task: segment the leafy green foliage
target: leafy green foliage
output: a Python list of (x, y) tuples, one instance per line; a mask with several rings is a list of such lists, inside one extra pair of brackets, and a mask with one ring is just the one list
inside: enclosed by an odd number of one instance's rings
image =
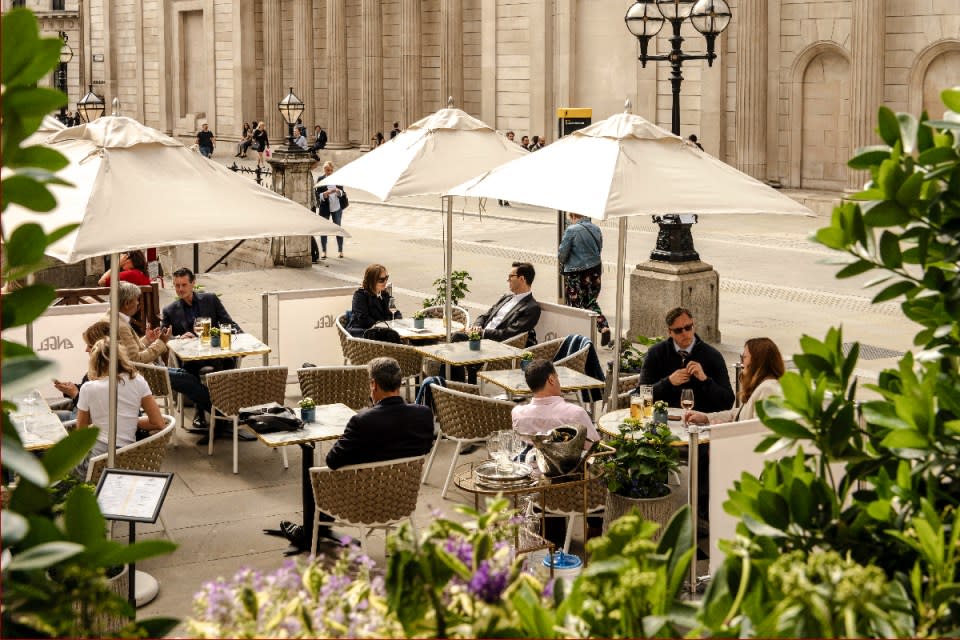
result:
[[(88, 454), (96, 439), (97, 429), (84, 429), (72, 434), (47, 451), (41, 460), (24, 449), (10, 418), (13, 404), (3, 401), (3, 468), (20, 479), (15, 487), (3, 487), (9, 501), (3, 511), (3, 631), (5, 637), (91, 637), (120, 631), (104, 627), (111, 616), (133, 618), (133, 610), (124, 597), (113, 592), (105, 581), (106, 569), (173, 551), (175, 545), (164, 540), (126, 545), (107, 540), (106, 525), (91, 488), (76, 482), (69, 473)], [(2, 96), (2, 154), (4, 169), (10, 169), (0, 186), (3, 211), (11, 202), (40, 213), (54, 209), (57, 202), (47, 186), (66, 183), (54, 174), (68, 164), (64, 155), (44, 146), (21, 147), (22, 142), (37, 129), (45, 114), (66, 103), (66, 96), (59, 91), (35, 86), (58, 62), (61, 42), (58, 38), (41, 39), (35, 17), (28, 11), (16, 8), (0, 17)], [(38, 224), (25, 224), (13, 229), (4, 226), (3, 280), (8, 283), (25, 278), (41, 267), (46, 248), (76, 228), (72, 224), (46, 234)], [(31, 390), (41, 378), (49, 379), (54, 373), (53, 362), (38, 358), (27, 346), (3, 339), (2, 346), (2, 379), (4, 397)], [(18, 288), (3, 298), (2, 329), (33, 323), (53, 300), (53, 288), (41, 283)], [(131, 623), (121, 633), (128, 636), (165, 635), (178, 621), (158, 619)]]
[(621, 372), (639, 373), (642, 367), (645, 357), (646, 349), (641, 350), (637, 345), (648, 348), (653, 345), (663, 340), (663, 337), (654, 337), (652, 338), (641, 335), (637, 335), (632, 342), (628, 340), (622, 340), (619, 360)]
[(605, 442), (617, 451), (602, 462), (608, 489), (613, 493), (632, 498), (657, 498), (668, 494), (667, 480), (670, 471), (675, 471), (679, 465), (679, 449), (673, 444), (680, 441), (665, 424), (654, 424), (649, 428), (644, 428), (641, 421), (627, 418), (621, 426), (619, 435)]
[[(451, 276), (451, 305), (457, 305), (465, 296), (470, 291), (467, 282), (473, 279), (465, 269), (459, 271), (452, 271)], [(423, 307), (440, 306), (445, 305), (446, 295), (446, 276), (445, 275), (434, 280), (432, 284), (435, 288), (437, 295), (423, 300)]]

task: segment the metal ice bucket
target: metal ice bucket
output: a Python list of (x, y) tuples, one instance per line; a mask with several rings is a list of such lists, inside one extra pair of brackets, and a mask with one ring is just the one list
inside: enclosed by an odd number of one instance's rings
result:
[(561, 425), (544, 434), (537, 434), (530, 437), (537, 452), (536, 458), (538, 467), (545, 476), (553, 477), (569, 473), (578, 467), (583, 453), (583, 448), (586, 437), (586, 428), (582, 425)]

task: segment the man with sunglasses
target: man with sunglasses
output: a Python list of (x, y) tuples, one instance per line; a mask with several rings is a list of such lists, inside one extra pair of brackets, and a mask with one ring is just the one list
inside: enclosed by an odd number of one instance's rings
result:
[(734, 393), (729, 380), (726, 363), (720, 353), (697, 336), (695, 332), (695, 325), (691, 312), (682, 306), (667, 312), (666, 321), (669, 337), (647, 350), (640, 376), (640, 385), (652, 385), (654, 401), (664, 400), (672, 407), (680, 407), (680, 396), (683, 389), (693, 389), (696, 410), (704, 412), (712, 412), (730, 409), (734, 402)]

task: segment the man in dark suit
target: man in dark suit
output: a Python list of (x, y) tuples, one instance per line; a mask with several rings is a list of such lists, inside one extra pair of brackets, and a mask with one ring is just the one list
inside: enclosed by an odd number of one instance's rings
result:
[(370, 393), (374, 406), (358, 413), (349, 420), (343, 435), (336, 442), (327, 455), (325, 464), (333, 470), (348, 465), (383, 461), (423, 455), (430, 451), (433, 441), (434, 431), (432, 411), (426, 406), (406, 403), (400, 395), (402, 376), (400, 366), (394, 358), (380, 357), (367, 364), (370, 378)]
[[(524, 333), (528, 333), (527, 346), (537, 344), (535, 327), (539, 320), (541, 310), (530, 289), (536, 274), (532, 264), (523, 262), (513, 262), (508, 278), (509, 292), (501, 297), (490, 309), (475, 320), (474, 327), (483, 330), (483, 338), (502, 341)], [(467, 339), (467, 333), (461, 332), (455, 335), (458, 341)]]

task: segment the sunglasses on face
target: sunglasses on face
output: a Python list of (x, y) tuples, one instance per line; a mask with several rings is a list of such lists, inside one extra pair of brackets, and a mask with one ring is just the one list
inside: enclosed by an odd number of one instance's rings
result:
[(389, 279), (389, 275), (384, 275), (386, 276), (378, 277), (377, 281), (380, 283), (386, 283)]
[(685, 332), (693, 331), (694, 324), (690, 323), (681, 327), (669, 328), (670, 332), (675, 335), (679, 335)]

